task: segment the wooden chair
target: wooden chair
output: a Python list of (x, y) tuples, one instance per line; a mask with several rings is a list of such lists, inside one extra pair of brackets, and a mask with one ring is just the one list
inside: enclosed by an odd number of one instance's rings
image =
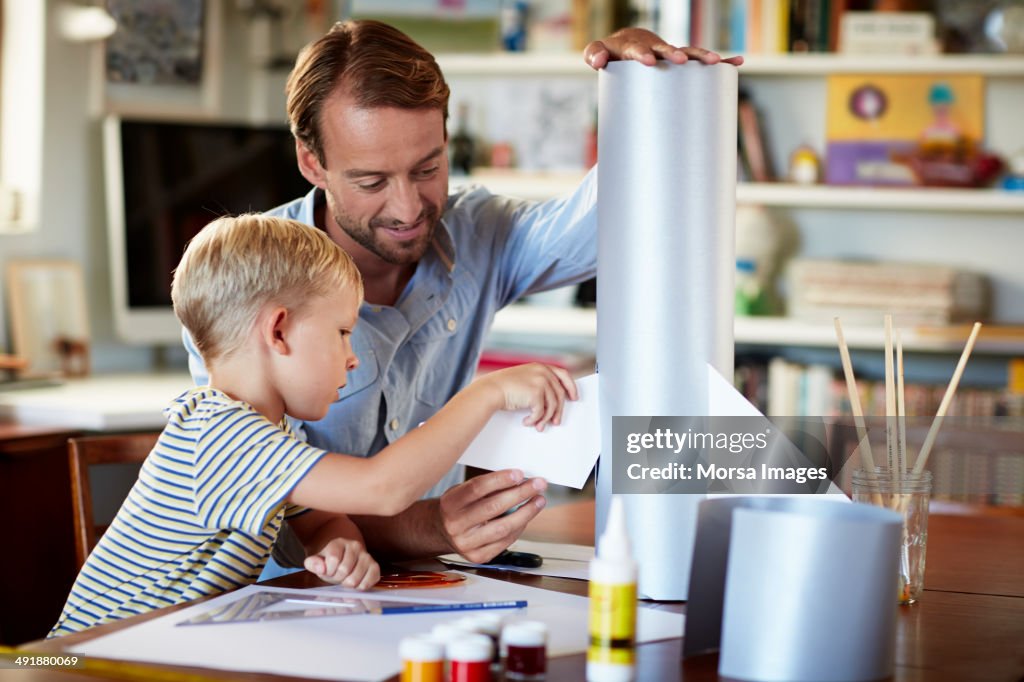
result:
[(89, 466), (129, 463), (142, 463), (154, 446), (159, 434), (155, 432), (74, 438), (68, 439), (68, 448), (76, 556), (78, 567), (82, 566), (105, 528), (96, 525), (94, 518), (89, 472)]

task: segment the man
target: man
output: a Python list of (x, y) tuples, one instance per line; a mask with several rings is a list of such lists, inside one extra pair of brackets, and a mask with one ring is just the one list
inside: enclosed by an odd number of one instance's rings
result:
[[(351, 342), (360, 363), (325, 420), (303, 425), (310, 443), (335, 452), (370, 456), (429, 417), (471, 380), (491, 321), (500, 308), (526, 295), (583, 281), (596, 273), (596, 175), (592, 171), (571, 198), (539, 203), (494, 196), (479, 187), (448, 194), (447, 139), (448, 87), (432, 55), (396, 29), (373, 20), (340, 23), (301, 52), (287, 85), (288, 111), (301, 172), (315, 187), (307, 196), (270, 212), (320, 227), (351, 255), (363, 277), (366, 297)], [(524, 480), (520, 471), (493, 472), (457, 485), (463, 473), (457, 466), (433, 489), (441, 498), (422, 500), (397, 517), (356, 517), (370, 550), (377, 556), (426, 556), (455, 551), (472, 561), (487, 561), (509, 545), (545, 504), (543, 479)], [(719, 55), (697, 48), (673, 48), (648, 30), (625, 29), (587, 46), (584, 59), (597, 70), (613, 59), (633, 59), (651, 65), (660, 57), (680, 64), (690, 58), (716, 64)], [(206, 375), (187, 336), (194, 378), (201, 384)]]

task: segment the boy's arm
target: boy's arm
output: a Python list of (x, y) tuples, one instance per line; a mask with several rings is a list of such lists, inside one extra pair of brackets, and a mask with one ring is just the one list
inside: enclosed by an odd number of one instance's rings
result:
[(332, 514), (313, 510), (289, 520), (296, 534), (303, 543), (307, 554), (304, 565), (307, 570), (326, 581), (357, 589), (369, 589), (380, 579), (379, 567), (367, 550), (362, 534), (356, 524), (345, 514)]
[(333, 514), (315, 510), (311, 510), (305, 513), (289, 518), (288, 522), (305, 548), (307, 556), (314, 554), (324, 547), (330, 540), (339, 537), (355, 540), (365, 544), (365, 540), (359, 528), (347, 514)]
[[(548, 484), (542, 479), (523, 480), (522, 471), (504, 470), (478, 476), (447, 491), (439, 498), (416, 502), (404, 512), (394, 517), (358, 516), (352, 518), (363, 532), (369, 549), (377, 556), (392, 558), (418, 558), (456, 552), (472, 562), (479, 563), (489, 560), (517, 539), (530, 521), (541, 511), (547, 501), (542, 495)], [(505, 515), (505, 511), (522, 504), (515, 512)]]
[(366, 459), (337, 455), (325, 455), (298, 483), (288, 497), (296, 505), (329, 512), (391, 516), (403, 512), (449, 469), (496, 411), (530, 408), (531, 412), (524, 420), (525, 425), (539, 428), (560, 422), (564, 398), (578, 398), (577, 386), (565, 370), (538, 364), (530, 364), (503, 370), (484, 376), (456, 395), (433, 417), (421, 426), (385, 448), (373, 458)]

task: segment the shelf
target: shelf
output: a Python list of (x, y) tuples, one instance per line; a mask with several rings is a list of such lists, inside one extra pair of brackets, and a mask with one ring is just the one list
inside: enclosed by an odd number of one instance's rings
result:
[[(592, 309), (547, 307), (517, 305), (502, 309), (495, 318), (491, 333), (502, 335), (547, 335), (592, 339), (596, 337), (596, 311)], [(735, 342), (740, 345), (836, 347), (834, 327), (829, 323), (810, 322), (781, 317), (740, 317), (735, 320)], [(914, 327), (903, 330), (904, 348), (908, 351), (946, 353), (960, 353), (970, 331), (967, 325), (944, 327)], [(982, 330), (976, 345), (976, 352), (997, 355), (1011, 355), (1024, 354), (1024, 327), (986, 326)], [(878, 350), (884, 346), (884, 331), (880, 323), (877, 328), (844, 326), (844, 334), (850, 348)]]
[(1024, 213), (1024, 193), (993, 189), (936, 188), (851, 187), (820, 185), (809, 186), (786, 183), (742, 183), (737, 186), (737, 202), (743, 204), (815, 208), (850, 208), (864, 210), (889, 210), (985, 213)]
[(741, 75), (769, 75), (790, 76), (797, 75), (820, 76), (845, 73), (901, 74), (975, 74), (993, 77), (1024, 77), (1024, 58), (995, 55), (946, 55), (922, 56), (818, 54), (782, 54), (778, 55), (748, 55), (740, 71)]
[[(768, 206), (815, 208), (851, 208), (861, 210), (889, 210), (1024, 214), (1024, 193), (993, 189), (925, 188), (852, 187), (818, 185), (808, 186), (785, 183), (740, 183), (737, 187), (737, 203), (742, 204), (756, 204)], [(567, 195), (576, 188), (583, 176), (582, 172), (526, 173), (485, 169), (468, 177), (451, 177), (452, 186), (478, 182), (497, 194), (538, 200)]]
[(533, 200), (543, 200), (567, 195), (574, 191), (584, 177), (584, 173), (580, 171), (550, 172), (522, 172), (514, 170), (481, 169), (468, 176), (450, 176), (450, 183), (453, 188), (468, 184), (481, 184), (495, 194)]
[(592, 339), (596, 337), (596, 310), (576, 307), (567, 308), (554, 306), (547, 307), (528, 305), (513, 305), (500, 310), (497, 314), (491, 328), (491, 333), (515, 335), (545, 335), (574, 337)]
[[(796, 75), (819, 76), (842, 73), (909, 74), (941, 73), (946, 74), (976, 74), (992, 77), (1024, 77), (1024, 57), (1010, 57), (999, 55), (943, 55), (929, 56), (810, 54), (783, 54), (773, 55), (755, 54), (745, 56), (745, 63), (740, 68), (740, 75), (792, 76)], [(478, 76), (526, 77), (545, 76), (587, 76), (595, 73), (585, 62), (580, 53), (498, 53), (438, 55), (438, 62), (447, 77)]]
[(473, 54), (437, 54), (437, 61), (446, 77), (481, 76), (492, 77), (581, 76), (596, 75), (595, 71), (584, 62), (582, 53), (552, 53), (497, 52)]

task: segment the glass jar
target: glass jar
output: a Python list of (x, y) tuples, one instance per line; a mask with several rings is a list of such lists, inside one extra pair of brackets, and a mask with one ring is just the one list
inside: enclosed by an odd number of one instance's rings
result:
[(911, 604), (919, 599), (923, 590), (924, 582), (929, 502), (932, 486), (932, 472), (924, 471), (919, 474), (911, 472), (902, 473), (879, 467), (872, 471), (858, 470), (853, 473), (852, 484), (852, 497), (855, 502), (875, 504), (895, 511), (903, 517), (903, 525), (898, 582), (898, 603)]

